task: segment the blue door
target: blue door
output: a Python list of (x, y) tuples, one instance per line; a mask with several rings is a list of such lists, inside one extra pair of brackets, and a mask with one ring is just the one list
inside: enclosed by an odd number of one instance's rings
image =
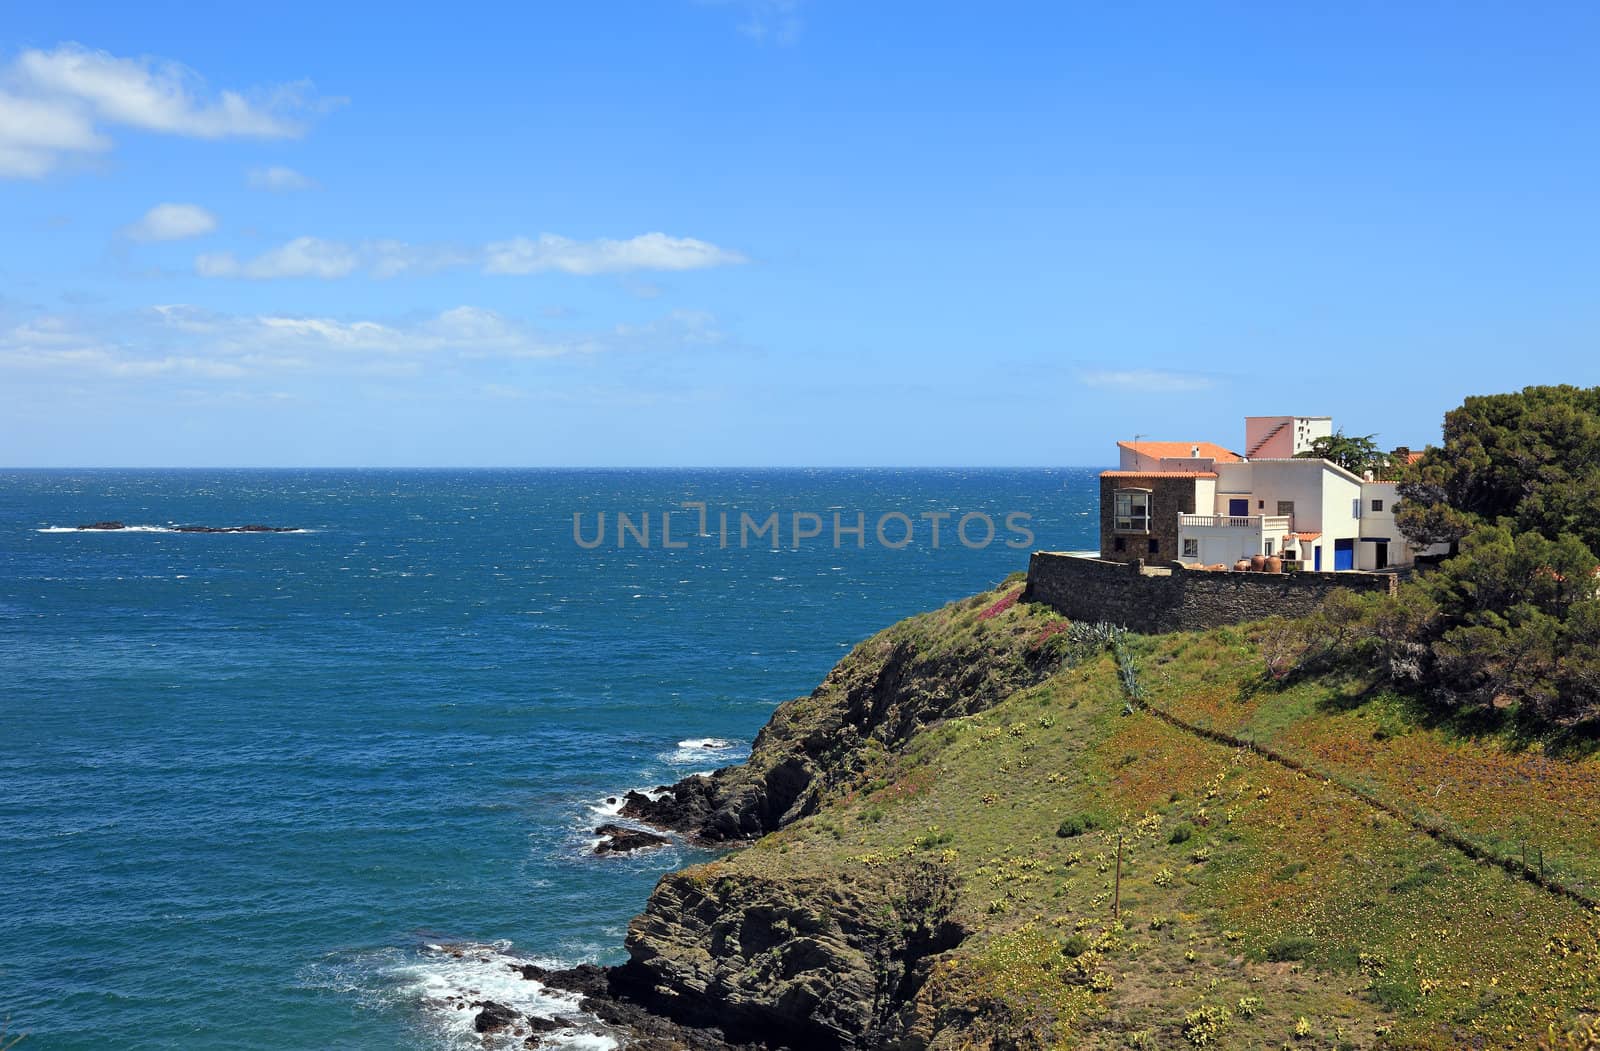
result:
[(1355, 569), (1355, 539), (1336, 539), (1335, 544), (1334, 571), (1346, 571)]
[(1230, 499), (1228, 506), (1228, 515), (1234, 517), (1244, 517), (1249, 515), (1249, 504), (1248, 499)]
[(1318, 572), (1322, 571), (1322, 548), (1320, 544), (1314, 547), (1314, 570)]

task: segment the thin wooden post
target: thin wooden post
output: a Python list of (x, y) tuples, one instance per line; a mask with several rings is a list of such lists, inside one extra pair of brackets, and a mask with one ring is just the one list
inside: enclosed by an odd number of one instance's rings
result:
[(1114, 920), (1120, 920), (1120, 886), (1122, 866), (1123, 844), (1123, 832), (1119, 830), (1117, 846), (1117, 852), (1113, 916)]

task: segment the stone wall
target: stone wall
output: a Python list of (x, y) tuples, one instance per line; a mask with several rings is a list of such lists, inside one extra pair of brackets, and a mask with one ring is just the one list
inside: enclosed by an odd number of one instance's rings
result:
[[(1145, 474), (1134, 476), (1128, 473), (1118, 472), (1100, 478), (1100, 520), (1101, 558), (1121, 562), (1141, 560), (1164, 565), (1179, 556), (1179, 515), (1196, 513), (1196, 480), (1192, 474)], [(1150, 491), (1150, 529), (1135, 531), (1119, 531), (1115, 529), (1114, 494), (1119, 488)]]
[(1298, 616), (1314, 612), (1334, 590), (1364, 593), (1392, 593), (1399, 583), (1394, 574), (1353, 572), (1272, 574), (1189, 570), (1173, 562), (1170, 568), (1148, 568), (1142, 562), (1123, 563), (1041, 550), (1031, 557), (1024, 599), (1046, 604), (1074, 620), (1109, 621), (1145, 634), (1207, 628), (1276, 616)]

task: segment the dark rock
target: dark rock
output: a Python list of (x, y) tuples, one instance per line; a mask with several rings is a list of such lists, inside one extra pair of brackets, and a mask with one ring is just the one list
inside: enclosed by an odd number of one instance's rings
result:
[(668, 837), (653, 832), (612, 824), (605, 824), (594, 829), (595, 834), (604, 837), (594, 848), (595, 854), (623, 853), (666, 845), (671, 842)]
[(609, 970), (596, 964), (586, 963), (568, 969), (546, 972), (539, 980), (546, 986), (586, 997), (605, 997), (611, 994)]
[(518, 972), (524, 980), (545, 982), (549, 972), (546, 969), (533, 964), (508, 964), (511, 970)]
[(482, 1007), (474, 1021), (474, 1030), (480, 1033), (490, 1033), (497, 1032), (516, 1023), (521, 1016), (513, 1009), (505, 1005), (492, 1001), (482, 1001), (472, 1005)]
[(123, 522), (112, 520), (77, 526), (77, 530), (119, 530), (127, 528)]

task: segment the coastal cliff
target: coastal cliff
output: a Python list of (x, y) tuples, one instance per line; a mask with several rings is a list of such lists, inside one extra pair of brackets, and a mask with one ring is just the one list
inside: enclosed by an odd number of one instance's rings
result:
[[(1546, 1032), (1581, 1027), (1600, 996), (1600, 920), (1567, 883), (1600, 880), (1600, 761), (1556, 758), (1507, 739), (1471, 737), (1415, 719), (1405, 699), (1350, 679), (1271, 683), (1262, 670), (1281, 623), (1158, 637), (1122, 636), (1023, 601), (1018, 581), (894, 626), (859, 645), (811, 695), (782, 704), (758, 738), (748, 762), (626, 800), (624, 815), (730, 851), (724, 858), (665, 876), (627, 932), (628, 963), (551, 981), (586, 993), (591, 1010), (638, 1034), (639, 1048), (748, 1046), (841, 1049), (1117, 1047), (1532, 1047)], [(1496, 854), (1511, 836), (1539, 837), (1559, 874), (1541, 883)], [(1443, 778), (1459, 787), (1447, 795), (1419, 791)]]

